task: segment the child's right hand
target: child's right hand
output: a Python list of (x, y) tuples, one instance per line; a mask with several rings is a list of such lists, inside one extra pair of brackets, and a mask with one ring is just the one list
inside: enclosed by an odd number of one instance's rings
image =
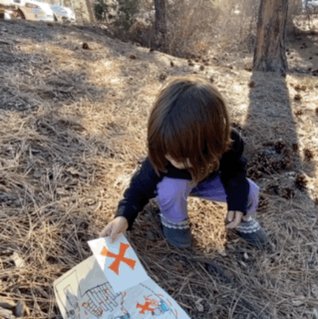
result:
[(120, 234), (124, 232), (128, 229), (128, 222), (126, 218), (121, 216), (119, 216), (114, 219), (108, 224), (104, 227), (104, 229), (100, 232), (99, 237), (105, 237), (110, 236), (112, 241), (114, 241), (117, 237)]

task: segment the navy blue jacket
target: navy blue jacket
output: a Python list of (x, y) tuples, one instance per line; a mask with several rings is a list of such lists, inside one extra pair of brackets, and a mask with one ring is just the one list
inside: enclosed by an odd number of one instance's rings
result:
[[(147, 157), (142, 163), (140, 168), (132, 177), (129, 187), (125, 190), (123, 198), (118, 205), (116, 216), (124, 216), (128, 221), (130, 230), (139, 212), (143, 210), (144, 206), (148, 203), (150, 199), (156, 196), (157, 185), (165, 176), (175, 178), (191, 180), (191, 174), (185, 169), (176, 169), (173, 165), (169, 164), (165, 173), (158, 175)], [(228, 210), (237, 210), (246, 213), (247, 207), (249, 188), (249, 184), (246, 177), (246, 166), (247, 162), (243, 155), (244, 143), (240, 135), (236, 130), (232, 129), (231, 134), (232, 143), (230, 149), (224, 153), (221, 158), (219, 170), (210, 174), (207, 178), (212, 178), (219, 174), (225, 190), (227, 197)]]

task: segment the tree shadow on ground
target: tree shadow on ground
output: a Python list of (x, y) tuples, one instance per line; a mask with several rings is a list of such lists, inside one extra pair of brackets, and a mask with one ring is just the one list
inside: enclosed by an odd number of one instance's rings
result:
[[(249, 175), (261, 188), (260, 219), (270, 238), (272, 246), (270, 250), (261, 255), (258, 261), (254, 264), (249, 276), (255, 276), (254, 281), (263, 286), (264, 309), (271, 317), (284, 318), (288, 315), (294, 315), (299, 317), (311, 306), (305, 303), (302, 308), (296, 309), (292, 305), (292, 300), (296, 299), (299, 294), (305, 294), (304, 289), (316, 276), (310, 271), (302, 271), (304, 261), (309, 260), (307, 267), (311, 267), (314, 244), (317, 240), (315, 216), (317, 212), (314, 202), (306, 188), (306, 177), (304, 173), (309, 175), (313, 173), (314, 167), (310, 161), (304, 161), (304, 157), (301, 152), (304, 146), (300, 144), (297, 131), (298, 129), (293, 107), (285, 78), (272, 73), (253, 72), (250, 84), (250, 102), (243, 132), (247, 142), (247, 154), (249, 158)], [(285, 275), (278, 278), (269, 270), (276, 266), (286, 269)], [(243, 287), (244, 295), (248, 295), (250, 289), (258, 289), (256, 284)], [(274, 296), (272, 289), (274, 280), (279, 280), (280, 284), (276, 288), (279, 294)], [(295, 291), (291, 296), (290, 291)]]

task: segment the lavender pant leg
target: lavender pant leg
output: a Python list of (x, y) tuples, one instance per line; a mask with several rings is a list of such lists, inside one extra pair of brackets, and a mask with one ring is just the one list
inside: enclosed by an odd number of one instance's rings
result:
[[(206, 180), (200, 183), (194, 188), (191, 185), (189, 180), (180, 179), (165, 177), (162, 180), (157, 186), (157, 197), (156, 199), (163, 217), (169, 221), (177, 224), (187, 219), (188, 218), (187, 201), (188, 195), (202, 198), (213, 201), (226, 202), (226, 194), (222, 183), (219, 176), (214, 177), (216, 178)], [(259, 197), (259, 187), (252, 181), (248, 179), (250, 186), (248, 201), (248, 206), (247, 213), (249, 217), (255, 215), (257, 209)]]
[[(213, 201), (226, 202), (226, 194), (223, 185), (219, 176), (214, 177), (216, 178), (205, 180), (204, 182), (200, 183), (192, 190), (190, 195), (202, 198)], [(258, 206), (259, 198), (259, 189), (258, 185), (254, 182), (248, 178), (249, 186), (248, 204), (247, 209), (247, 215), (251, 216), (255, 215)]]
[(189, 180), (179, 179), (174, 178), (164, 177), (161, 182), (157, 186), (157, 195), (156, 200), (160, 209), (161, 213), (165, 219), (173, 223), (177, 224), (187, 219), (188, 217), (187, 202), (187, 198), (191, 191), (192, 187)]

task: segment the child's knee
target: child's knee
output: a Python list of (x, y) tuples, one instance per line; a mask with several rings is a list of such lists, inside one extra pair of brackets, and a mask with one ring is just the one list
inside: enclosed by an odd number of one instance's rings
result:
[(188, 196), (190, 192), (189, 181), (180, 179), (166, 178), (166, 177), (158, 184), (157, 189), (157, 200), (162, 204), (168, 204), (174, 202), (186, 201)]

